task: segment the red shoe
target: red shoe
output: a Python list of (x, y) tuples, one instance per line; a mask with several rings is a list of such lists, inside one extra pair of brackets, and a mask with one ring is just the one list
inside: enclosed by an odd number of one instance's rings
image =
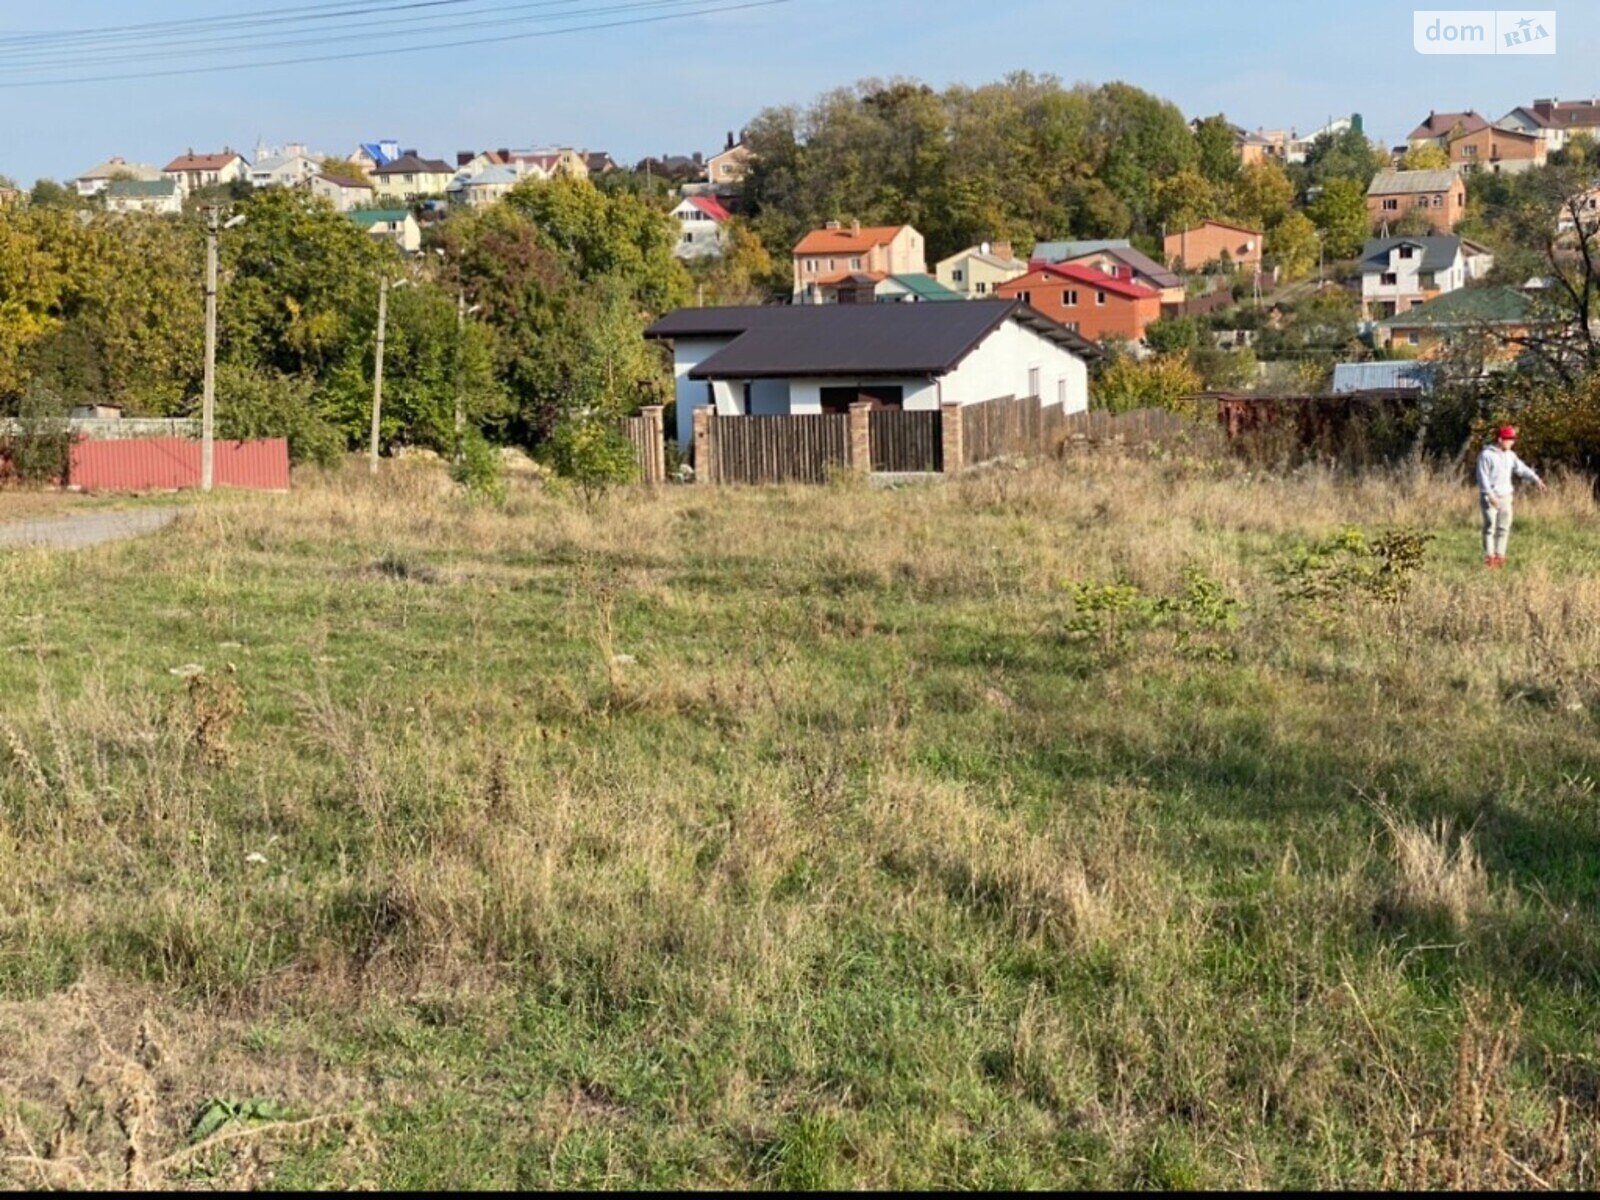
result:
[(1497, 556), (1485, 556), (1484, 562), (1485, 568), (1493, 568), (1499, 565)]
[(1495, 568), (1503, 568), (1506, 564), (1506, 558), (1503, 556), (1495, 556), (1490, 560), (1490, 565)]

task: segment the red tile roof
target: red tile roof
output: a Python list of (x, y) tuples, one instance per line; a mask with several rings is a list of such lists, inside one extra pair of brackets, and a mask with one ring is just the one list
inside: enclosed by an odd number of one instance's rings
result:
[(1096, 268), (1067, 264), (1042, 264), (1032, 268), (1027, 275), (1001, 285), (1009, 294), (1028, 281), (1040, 276), (1052, 275), (1117, 295), (1130, 300), (1159, 299), (1161, 295), (1160, 291), (1134, 282), (1113, 277)]
[(827, 229), (813, 230), (806, 234), (795, 247), (794, 255), (830, 254), (853, 254), (867, 251), (877, 246), (889, 244), (907, 225), (894, 226)]
[(1435, 112), (1408, 135), (1408, 140), (1439, 138), (1451, 133), (1459, 125), (1462, 133), (1473, 133), (1488, 127), (1489, 122), (1474, 111), (1468, 110), (1464, 112)]
[(716, 221), (720, 222), (730, 219), (732, 215), (715, 197), (703, 195), (688, 196), (689, 203)]

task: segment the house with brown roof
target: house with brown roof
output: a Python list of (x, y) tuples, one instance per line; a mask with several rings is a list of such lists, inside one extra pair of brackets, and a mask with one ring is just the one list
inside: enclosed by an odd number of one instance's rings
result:
[(909, 225), (864, 227), (856, 220), (847, 227), (838, 221), (828, 221), (824, 228), (807, 233), (793, 249), (794, 302), (799, 303), (825, 303), (834, 297), (836, 286), (853, 276), (870, 275), (875, 283), (890, 275), (927, 274), (926, 249), (922, 235)]
[(1045, 265), (1073, 265), (1093, 268), (1113, 278), (1137, 283), (1161, 292), (1163, 305), (1180, 306), (1185, 298), (1185, 285), (1180, 275), (1134, 248), (1128, 239), (1080, 241), (1053, 241), (1036, 243), (1030, 257), (1029, 268)]
[(1034, 263), (1026, 274), (999, 286), (998, 297), (1020, 301), (1090, 341), (1110, 336), (1133, 342), (1143, 341), (1148, 326), (1162, 317), (1162, 299), (1160, 291), (1127, 280), (1114, 278), (1099, 269), (1078, 265), (1058, 265)]
[(748, 172), (751, 153), (744, 143), (742, 131), (737, 141), (733, 133), (729, 131), (724, 149), (707, 159), (707, 177), (713, 188), (724, 188), (735, 189), (742, 185)]
[(1449, 234), (1465, 215), (1466, 191), (1461, 172), (1454, 169), (1410, 171), (1387, 170), (1378, 172), (1367, 189), (1367, 204), (1369, 219), (1374, 228), (1390, 227), (1409, 211), (1420, 210), (1427, 214), (1434, 233)]
[(1417, 149), (1430, 144), (1445, 149), (1452, 139), (1467, 134), (1475, 133), (1489, 127), (1491, 123), (1471, 109), (1463, 112), (1446, 112), (1430, 111), (1428, 118), (1422, 122), (1408, 135), (1407, 144), (1410, 149)]
[(320, 174), (311, 180), (310, 189), (313, 195), (326, 199), (340, 212), (348, 213), (360, 205), (371, 202), (374, 195), (373, 185), (367, 180)]
[(185, 196), (205, 188), (228, 184), (247, 178), (249, 165), (241, 155), (228, 149), (215, 154), (196, 154), (191, 148), (186, 154), (173, 160), (161, 171), (164, 177), (175, 182)]
[(1262, 262), (1264, 235), (1262, 231), (1229, 222), (1208, 219), (1191, 228), (1167, 234), (1162, 247), (1167, 261), (1176, 270), (1197, 270), (1214, 263), (1225, 262), (1252, 272), (1259, 270)]
[(1561, 102), (1558, 98), (1535, 99), (1531, 105), (1516, 107), (1495, 123), (1500, 127), (1542, 137), (1549, 151), (1562, 150), (1574, 134), (1583, 132), (1600, 140), (1600, 99)]

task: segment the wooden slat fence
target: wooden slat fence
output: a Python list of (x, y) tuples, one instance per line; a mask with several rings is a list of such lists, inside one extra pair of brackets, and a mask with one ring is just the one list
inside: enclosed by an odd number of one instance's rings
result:
[(658, 485), (666, 483), (665, 437), (661, 407), (649, 406), (636, 415), (622, 420), (622, 431), (634, 448), (638, 459), (641, 482), (648, 485)]
[(1043, 447), (1044, 413), (1039, 397), (1004, 397), (961, 408), (963, 455), (966, 467), (976, 465), (1006, 456), (1019, 456), (1037, 452)]
[(708, 423), (706, 478), (708, 482), (758, 484), (781, 483), (824, 483), (832, 471), (848, 468), (850, 455), (849, 416), (842, 414), (713, 417)]
[(875, 409), (869, 415), (871, 469), (876, 472), (906, 473), (917, 472), (938, 472), (943, 471), (942, 417), (939, 411), (907, 411), (888, 409)]
[(1201, 424), (1169, 410), (1157, 409), (1141, 409), (1123, 413), (1113, 413), (1098, 409), (1074, 414), (1065, 418), (1065, 434), (1069, 439), (1096, 442), (1121, 442), (1127, 444), (1143, 444), (1167, 441), (1195, 433), (1203, 428)]

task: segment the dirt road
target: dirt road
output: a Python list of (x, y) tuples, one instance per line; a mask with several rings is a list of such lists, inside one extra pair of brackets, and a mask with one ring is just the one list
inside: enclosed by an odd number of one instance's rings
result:
[(181, 510), (175, 507), (56, 516), (0, 523), (0, 548), (17, 548), (80, 549), (155, 532), (172, 523)]

